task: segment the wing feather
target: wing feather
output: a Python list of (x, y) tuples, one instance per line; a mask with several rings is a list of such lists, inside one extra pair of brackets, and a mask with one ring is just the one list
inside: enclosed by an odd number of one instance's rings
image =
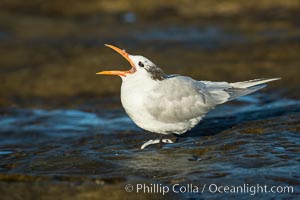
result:
[(259, 79), (243, 82), (234, 83), (222, 82), (201, 81), (197, 81), (189, 77), (177, 75), (172, 75), (160, 82), (147, 97), (145, 106), (149, 113), (157, 120), (167, 123), (177, 123), (186, 121), (200, 117), (202, 117), (217, 105), (247, 94), (254, 92), (264, 87), (263, 83), (279, 79)]
[(209, 105), (207, 98), (211, 98), (205, 91), (205, 84), (194, 80), (188, 77), (180, 76), (176, 76), (164, 80), (147, 95), (145, 106), (149, 113), (157, 120), (167, 123), (176, 123), (190, 120), (204, 115), (215, 106), (210, 104)]

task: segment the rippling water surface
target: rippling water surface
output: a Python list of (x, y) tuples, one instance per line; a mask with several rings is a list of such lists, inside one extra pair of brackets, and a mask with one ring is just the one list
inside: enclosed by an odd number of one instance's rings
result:
[[(94, 111), (57, 109), (55, 110), (37, 109), (5, 108), (1, 109), (0, 132), (0, 172), (6, 174), (23, 174), (35, 177), (56, 177), (92, 179), (127, 180), (133, 177), (152, 182), (157, 181), (164, 184), (171, 184), (178, 183), (183, 184), (192, 183), (198, 185), (212, 183), (226, 185), (256, 184), (279, 185), (292, 185), (299, 190), (300, 140), (299, 134), (300, 126), (300, 101), (272, 96), (261, 92), (223, 105), (211, 112), (196, 128), (179, 138), (178, 143), (165, 145), (161, 148), (154, 145), (143, 150), (139, 149), (141, 144), (149, 139), (156, 139), (158, 135), (146, 132), (135, 126), (121, 108), (110, 109), (100, 108)], [(194, 193), (186, 193), (185, 196), (196, 197)]]

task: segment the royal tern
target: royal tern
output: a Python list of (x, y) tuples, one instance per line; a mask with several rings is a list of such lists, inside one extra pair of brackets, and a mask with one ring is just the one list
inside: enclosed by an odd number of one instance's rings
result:
[[(229, 83), (225, 82), (198, 81), (186, 76), (176, 75), (166, 75), (160, 67), (156, 66), (151, 60), (139, 55), (131, 55), (115, 46), (111, 45), (105, 45), (111, 48), (123, 56), (131, 64), (131, 69), (127, 71), (101, 71), (96, 74), (111, 75), (116, 75), (122, 78), (121, 95), (121, 102), (126, 112), (136, 125), (143, 129), (151, 132), (165, 135), (172, 134), (183, 134), (198, 124), (209, 111), (213, 109), (218, 105), (234, 99), (254, 92), (266, 86), (264, 83), (280, 79), (281, 78), (262, 79), (258, 79), (242, 82)], [(143, 149), (150, 144), (163, 143), (174, 143), (169, 139), (161, 139), (151, 140), (143, 144), (140, 149)]]

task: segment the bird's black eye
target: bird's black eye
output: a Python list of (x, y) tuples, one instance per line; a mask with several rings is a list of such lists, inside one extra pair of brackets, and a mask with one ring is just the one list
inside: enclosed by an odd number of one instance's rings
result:
[(140, 67), (144, 67), (144, 64), (140, 61), (138, 64)]

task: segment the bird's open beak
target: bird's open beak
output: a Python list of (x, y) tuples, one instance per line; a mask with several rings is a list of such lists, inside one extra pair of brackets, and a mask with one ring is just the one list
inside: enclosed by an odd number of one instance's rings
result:
[(113, 49), (114, 50), (120, 54), (129, 62), (132, 67), (130, 70), (124, 71), (102, 71), (95, 74), (112, 75), (124, 76), (124, 78), (127, 74), (131, 74), (135, 72), (136, 70), (136, 69), (133, 62), (132, 61), (129, 57), (129, 54), (124, 51), (126, 50), (122, 50), (117, 47), (113, 46), (114, 45), (105, 44), (105, 46), (106, 46)]

